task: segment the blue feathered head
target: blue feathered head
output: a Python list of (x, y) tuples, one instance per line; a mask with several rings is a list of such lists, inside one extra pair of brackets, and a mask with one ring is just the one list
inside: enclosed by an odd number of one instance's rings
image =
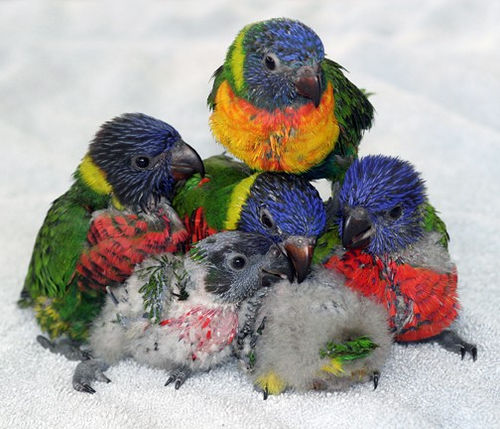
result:
[[(312, 101), (318, 106), (323, 88), (324, 77), (321, 68), (321, 63), (324, 58), (324, 50), (322, 42), (316, 33), (301, 22), (289, 19), (281, 18), (254, 23), (244, 28), (240, 33), (231, 47), (226, 60), (226, 66), (237, 93), (247, 99), (256, 106), (271, 111), (289, 106), (302, 105)], [(239, 87), (237, 75), (243, 71), (244, 84)], [(242, 58), (243, 62), (241, 69), (238, 62)]]
[(238, 229), (242, 231), (260, 233), (280, 244), (293, 261), (300, 282), (307, 275), (317, 237), (324, 231), (326, 222), (326, 213), (324, 204), (318, 192), (307, 180), (290, 174), (265, 172), (258, 174), (250, 190), (248, 198), (242, 206)]
[(169, 124), (149, 116), (139, 113), (126, 113), (103, 124), (89, 147), (89, 155), (95, 165), (104, 173), (106, 180), (111, 186), (113, 195), (125, 206), (137, 207), (144, 210), (152, 208), (163, 197), (169, 199), (172, 195), (175, 181), (186, 178), (196, 172), (203, 174), (203, 164), (197, 153), (182, 140), (178, 132)]
[(424, 181), (409, 162), (401, 160), (395, 157), (378, 155), (368, 156), (354, 162), (347, 172), (339, 194), (340, 209), (339, 222), (339, 231), (345, 248), (365, 248), (370, 253), (379, 256), (403, 249), (418, 240), (423, 232), (423, 214), (422, 205), (426, 200)]

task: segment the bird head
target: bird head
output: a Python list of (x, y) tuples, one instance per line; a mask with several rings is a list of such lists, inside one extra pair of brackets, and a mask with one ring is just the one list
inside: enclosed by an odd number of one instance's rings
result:
[(204, 175), (203, 163), (197, 153), (181, 139), (180, 135), (173, 127), (162, 121), (140, 113), (127, 113), (113, 119), (102, 125), (90, 145), (88, 155), (82, 163), (80, 169), (86, 181), (91, 187), (97, 182), (101, 182), (101, 191), (111, 193), (118, 205), (137, 208), (147, 211), (155, 207), (161, 198), (171, 199), (175, 181), (186, 179), (196, 172)]
[(204, 282), (206, 291), (215, 295), (219, 301), (227, 303), (238, 303), (251, 296), (261, 287), (267, 287), (284, 278), (293, 279), (293, 269), (286, 255), (269, 239), (259, 234), (254, 234), (237, 231), (228, 231), (213, 235), (197, 243), (190, 251), (189, 255), (192, 260), (205, 268), (205, 277)]
[(325, 79), (321, 66), (324, 56), (323, 44), (317, 34), (311, 29), (299, 21), (283, 18), (277, 18), (250, 24), (243, 28), (229, 48), (224, 65), (224, 73), (234, 92), (239, 96), (244, 98), (256, 106), (270, 111), (291, 106), (300, 106), (311, 102), (318, 107), (322, 93), (325, 87)]
[[(287, 253), (294, 265), (299, 283), (305, 278), (309, 270), (317, 237), (324, 231), (326, 222), (326, 214), (323, 202), (318, 192), (307, 180), (295, 175), (281, 173), (263, 172), (248, 178), (248, 190), (242, 200), (239, 219), (235, 229), (262, 234), (276, 243)], [(237, 204), (231, 208), (236, 209)]]
[(417, 241), (423, 235), (423, 214), (422, 205), (426, 199), (424, 182), (411, 164), (398, 158), (388, 156), (377, 155), (365, 157), (354, 162), (346, 173), (344, 181), (339, 193), (339, 232), (342, 239), (342, 243), (345, 248), (362, 248), (372, 254), (379, 256), (400, 250)]

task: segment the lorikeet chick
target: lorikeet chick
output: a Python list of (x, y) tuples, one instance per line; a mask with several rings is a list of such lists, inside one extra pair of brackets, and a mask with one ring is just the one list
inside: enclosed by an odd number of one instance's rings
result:
[(241, 30), (229, 48), (224, 63), (214, 74), (214, 84), (208, 99), (208, 106), (213, 112), (210, 118), (210, 125), (215, 138), (233, 154), (254, 169), (268, 171), (280, 171), (299, 174), (304, 172), (309, 179), (326, 178), (339, 181), (352, 160), (357, 156), (358, 147), (364, 131), (370, 128), (373, 120), (373, 108), (365, 94), (346, 78), (340, 65), (326, 58), (322, 41), (314, 31), (302, 23), (291, 19), (279, 18), (249, 24)]
[(288, 259), (272, 241), (262, 235), (232, 231), (219, 233), (199, 242), (184, 256), (165, 254), (149, 258), (136, 268), (133, 274), (122, 287), (111, 288), (102, 312), (92, 325), (90, 340), (93, 356), (101, 358), (81, 362), (74, 373), (73, 385), (76, 390), (94, 393), (91, 383), (95, 380), (108, 381), (102, 372), (108, 365), (126, 357), (131, 357), (138, 362), (169, 371), (170, 375), (166, 384), (173, 382), (177, 390), (193, 371), (206, 371), (229, 358), (231, 354), (231, 344), (237, 333), (238, 323), (237, 306), (245, 299), (251, 296), (260, 288), (270, 286), (282, 278), (293, 278), (293, 269)]
[[(315, 390), (344, 390), (353, 384), (372, 380), (376, 389), (378, 383), (380, 371), (390, 351), (392, 339), (387, 326), (387, 317), (384, 307), (346, 288), (342, 276), (332, 272), (320, 266), (315, 266), (305, 281), (299, 284), (283, 280), (270, 289), (257, 310), (252, 327), (244, 323), (238, 338), (239, 353), (253, 383), (260, 390), (264, 392), (264, 399), (269, 394), (278, 394), (288, 388), (300, 391)], [(248, 321), (248, 308), (242, 307), (240, 319)]]
[(203, 173), (203, 164), (196, 152), (183, 141), (177, 131), (168, 124), (140, 113), (118, 116), (104, 124), (96, 134), (86, 154), (73, 176), (74, 182), (68, 191), (54, 201), (37, 236), (20, 303), (24, 306), (34, 306), (38, 323), (52, 338), (65, 334), (74, 339), (82, 340), (86, 338), (88, 325), (96, 317), (102, 304), (106, 286), (123, 282), (131, 273), (134, 266), (150, 254), (176, 250), (178, 246), (187, 236), (182, 224), (169, 204), (176, 181), (190, 177), (195, 172)]
[(347, 172), (339, 194), (338, 227), (343, 246), (347, 250), (337, 252), (327, 260), (325, 266), (344, 275), (348, 286), (384, 305), (388, 310), (390, 327), (397, 341), (402, 342), (426, 340), (436, 341), (448, 350), (461, 353), (463, 357), (467, 351), (476, 360), (477, 350), (475, 346), (464, 341), (455, 333), (448, 329), (457, 317), (459, 308), (456, 267), (451, 260), (447, 248), (448, 237), (444, 223), (438, 218), (434, 209), (428, 204), (424, 182), (418, 173), (410, 163), (397, 158), (379, 155), (365, 157), (354, 162)]
[(288, 255), (294, 264), (299, 282), (305, 278), (309, 269), (317, 237), (323, 232), (326, 220), (326, 214), (323, 202), (317, 190), (305, 179), (291, 174), (266, 172), (252, 174), (247, 167), (222, 155), (210, 158), (204, 161), (207, 173), (205, 180), (194, 175), (175, 196), (173, 206), (185, 223), (193, 242), (219, 231), (226, 230), (238, 230), (262, 234), (279, 244)]

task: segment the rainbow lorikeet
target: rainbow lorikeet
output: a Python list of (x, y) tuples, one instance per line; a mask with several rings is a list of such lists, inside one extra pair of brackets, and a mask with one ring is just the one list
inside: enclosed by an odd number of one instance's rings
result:
[(353, 384), (372, 380), (376, 389), (382, 367), (389, 354), (392, 343), (392, 337), (388, 329), (385, 308), (369, 299), (346, 288), (343, 277), (320, 266), (314, 266), (310, 275), (300, 284), (284, 280), (274, 285), (263, 299), (250, 324), (247, 323), (249, 318), (248, 305), (241, 307), (240, 330), (237, 343), (241, 362), (247, 367), (250, 378), (256, 387), (264, 393), (264, 399), (269, 394), (278, 394), (288, 388), (300, 391), (315, 390), (343, 390)]
[(327, 178), (339, 181), (352, 160), (357, 157), (358, 147), (364, 130), (369, 129), (373, 120), (373, 108), (365, 93), (347, 79), (341, 66), (325, 57), (322, 41), (314, 31), (300, 22), (289, 19), (280, 18), (249, 24), (241, 30), (229, 48), (224, 64), (214, 72), (214, 84), (208, 99), (208, 106), (213, 112), (210, 118), (210, 125), (215, 138), (234, 155), (256, 170), (304, 173), (308, 179)]
[(280, 245), (294, 263), (298, 280), (302, 281), (307, 274), (311, 261), (316, 238), (321, 234), (325, 226), (326, 216), (324, 205), (316, 189), (305, 179), (291, 174), (267, 172), (253, 173), (246, 166), (221, 154), (205, 160), (206, 176), (203, 180), (199, 175), (193, 176), (177, 193), (172, 204), (184, 222), (193, 242), (221, 230), (239, 230), (247, 232), (261, 233)]
[(445, 226), (427, 200), (424, 182), (411, 164), (397, 158), (377, 155), (365, 157), (355, 161), (347, 172), (338, 197), (338, 228), (345, 252), (338, 250), (326, 260), (325, 266), (344, 275), (349, 287), (385, 305), (389, 316), (389, 324), (397, 341), (402, 342), (429, 340), (436, 341), (448, 350), (464, 354), (468, 352), (476, 360), (477, 350), (475, 346), (467, 343), (449, 328), (457, 317), (459, 308), (457, 289), (457, 270), (450, 258), (447, 248), (448, 236)]
[(124, 281), (131, 273), (134, 265), (150, 254), (174, 250), (188, 235), (168, 202), (172, 195), (175, 182), (188, 177), (195, 172), (203, 172), (203, 164), (196, 152), (185, 143), (175, 129), (162, 121), (138, 113), (123, 115), (105, 123), (96, 134), (86, 154), (73, 176), (74, 182), (68, 191), (54, 201), (37, 236), (20, 301), (20, 306), (34, 306), (38, 323), (52, 338), (65, 334), (80, 341), (86, 338), (88, 326), (100, 309), (106, 287)]
[(170, 371), (170, 376), (166, 384), (173, 382), (177, 390), (192, 372), (208, 370), (228, 359), (232, 353), (231, 345), (238, 329), (238, 305), (262, 287), (268, 287), (282, 278), (293, 278), (293, 269), (288, 259), (271, 240), (259, 234), (251, 234), (238, 231), (217, 233), (199, 242), (185, 255), (164, 254), (148, 258), (136, 268), (125, 284), (111, 289), (102, 312), (92, 325), (90, 343), (93, 356), (99, 359), (85, 360), (77, 366), (73, 379), (73, 385), (76, 390), (91, 393), (95, 392), (91, 384), (94, 380), (109, 381), (102, 372), (106, 366), (128, 356), (139, 362)]

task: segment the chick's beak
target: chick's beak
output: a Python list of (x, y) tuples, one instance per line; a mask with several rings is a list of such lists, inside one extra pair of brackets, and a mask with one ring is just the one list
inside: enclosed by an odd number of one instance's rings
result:
[(171, 157), (170, 164), (172, 175), (175, 181), (184, 180), (190, 178), (193, 174), (198, 173), (204, 178), (205, 172), (204, 165), (202, 160), (196, 151), (189, 145), (180, 139), (175, 144), (171, 152)]
[(307, 237), (299, 236), (290, 236), (284, 243), (284, 248), (287, 254), (294, 266), (296, 273), (298, 283), (301, 283), (306, 277), (309, 271), (314, 251), (315, 244), (315, 240)]
[(308, 66), (304, 66), (297, 70), (297, 78), (295, 81), (295, 86), (298, 93), (304, 97), (312, 100), (316, 108), (319, 106), (321, 98), (321, 78), (319, 74), (315, 71), (313, 67)]
[(364, 208), (356, 207), (350, 210), (344, 220), (342, 235), (342, 244), (344, 248), (365, 248), (370, 242), (371, 238), (375, 232), (371, 221), (370, 220), (368, 212)]
[(266, 256), (266, 262), (262, 269), (262, 286), (268, 286), (282, 279), (287, 279), (291, 282), (294, 276), (294, 269), (288, 257), (281, 250), (278, 245), (273, 245)]

